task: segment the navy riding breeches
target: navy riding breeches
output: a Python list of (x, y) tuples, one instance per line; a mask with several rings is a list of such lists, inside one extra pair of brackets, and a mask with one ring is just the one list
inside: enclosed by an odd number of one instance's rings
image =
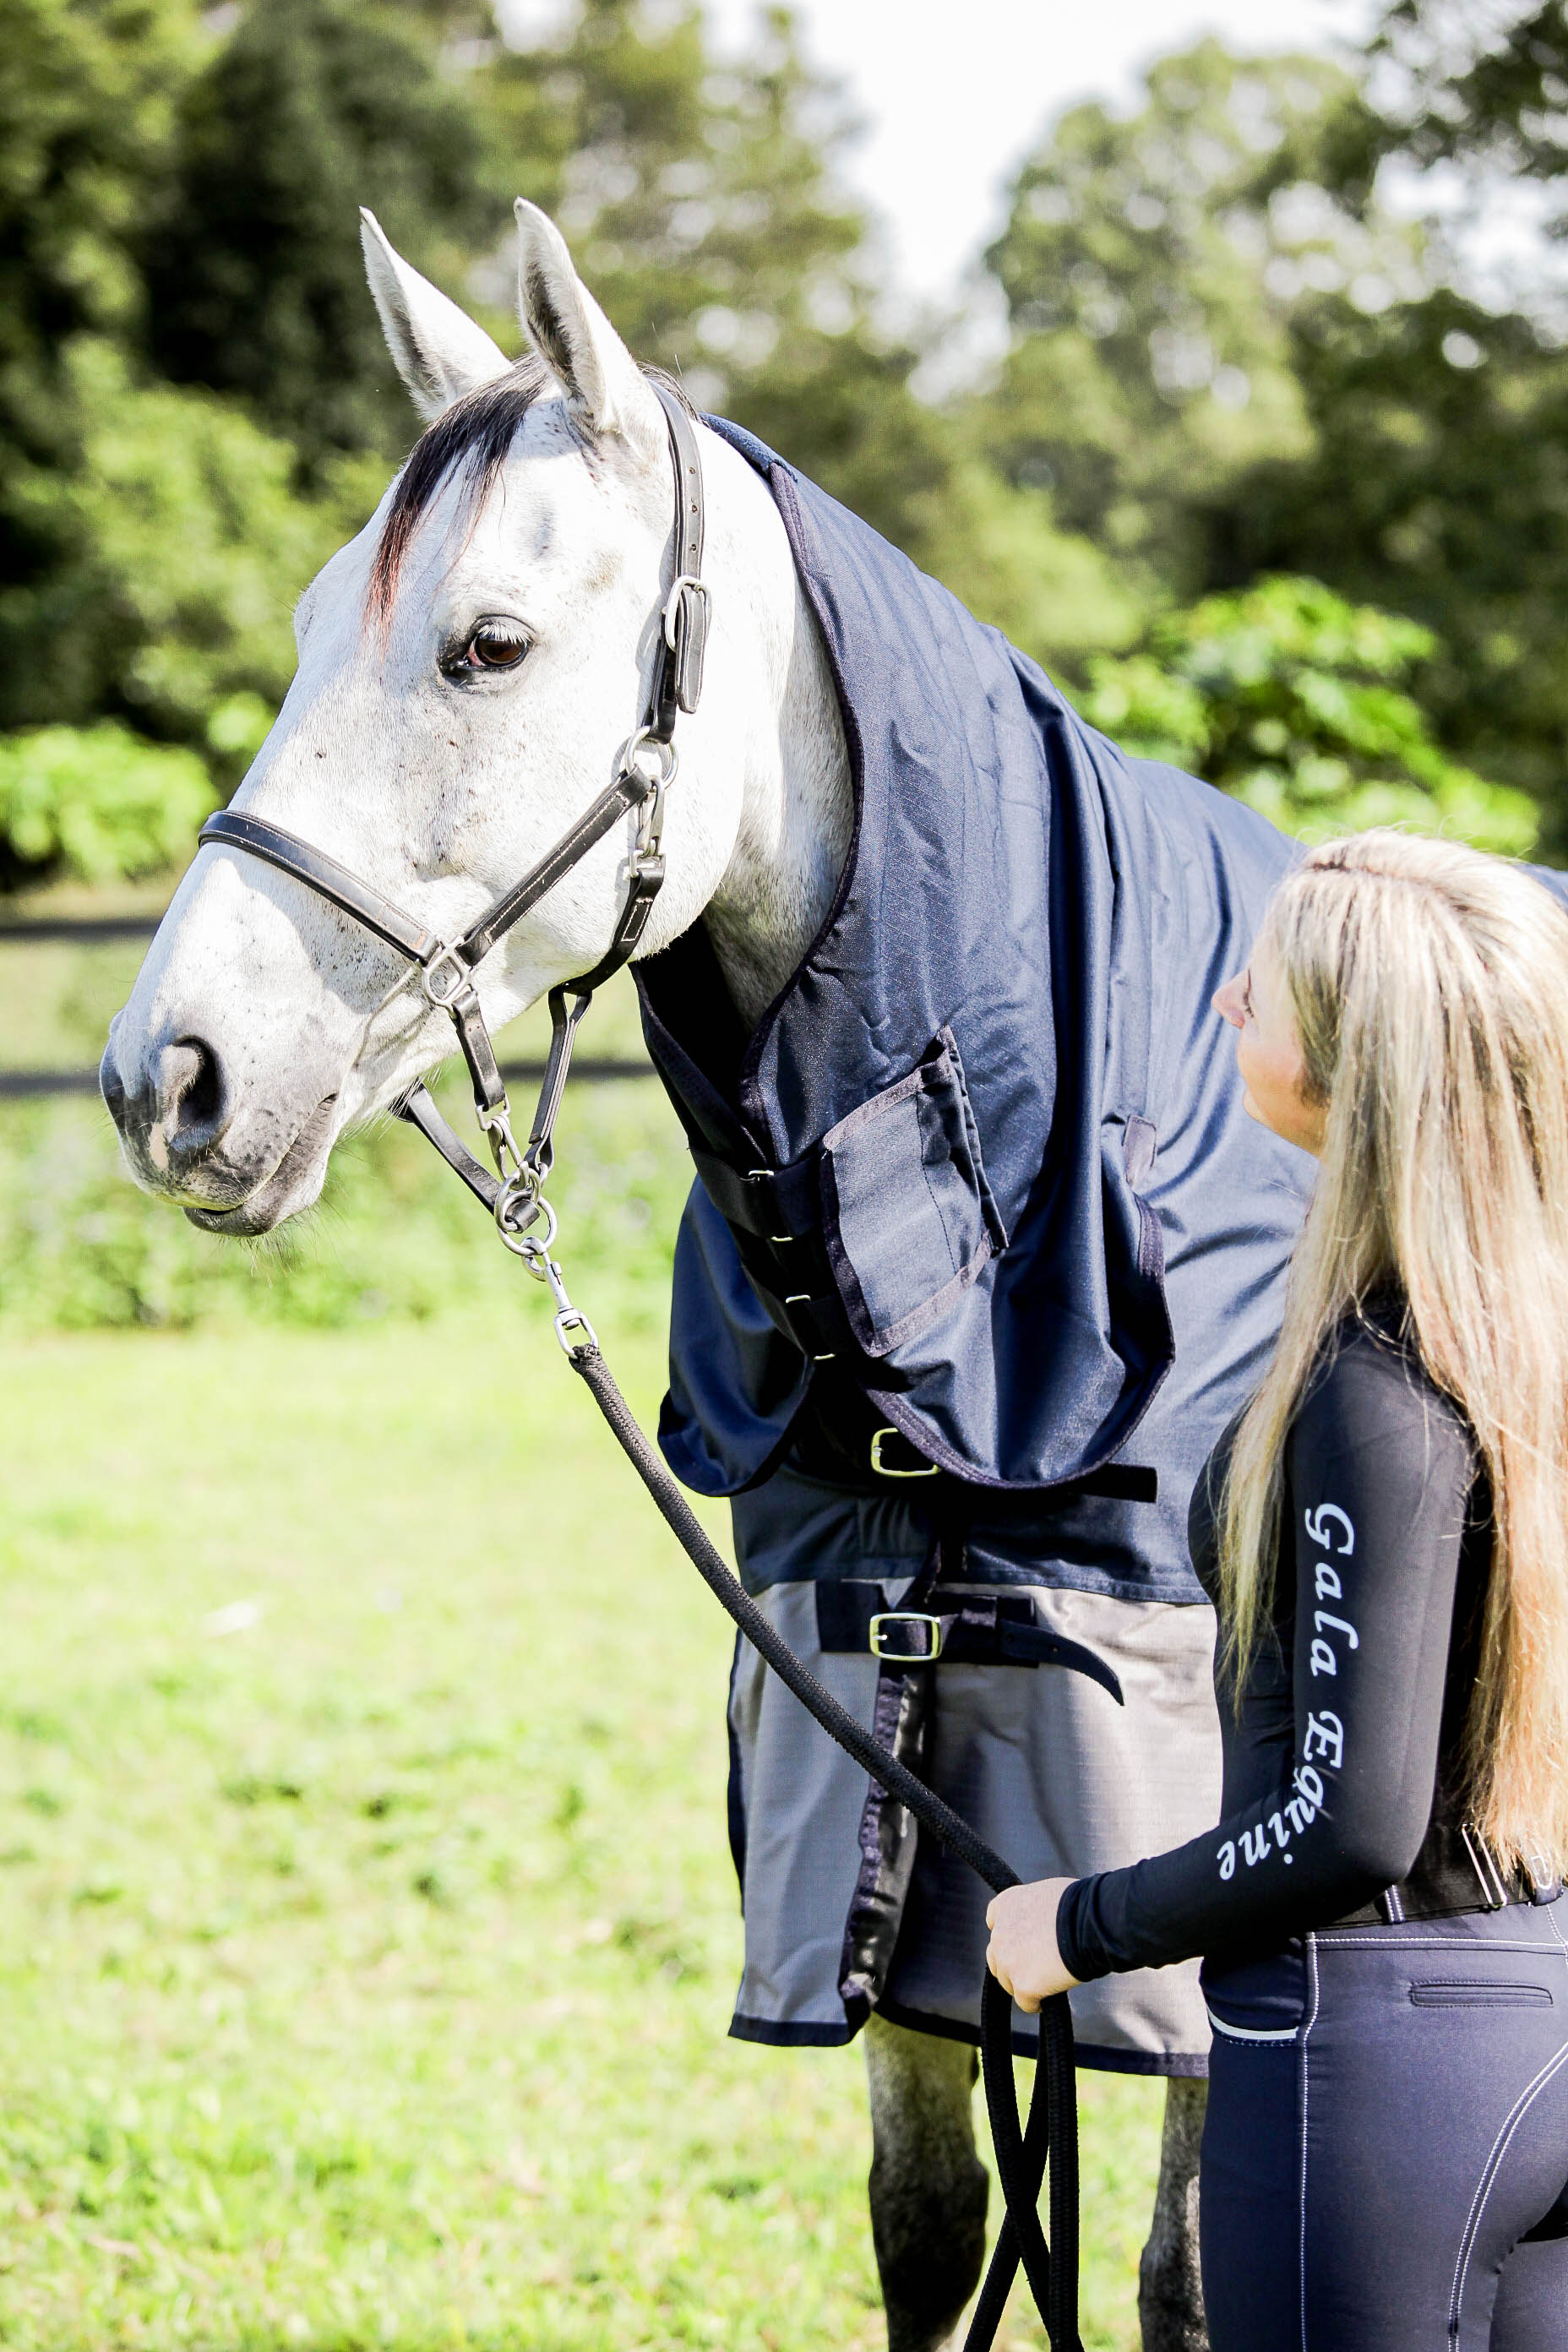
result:
[(1204, 1973), (1215, 2036), (1201, 2170), (1202, 2270), (1213, 2352), (1568, 2352), (1568, 1899), (1551, 1905), (1317, 1933), (1263, 1961)]

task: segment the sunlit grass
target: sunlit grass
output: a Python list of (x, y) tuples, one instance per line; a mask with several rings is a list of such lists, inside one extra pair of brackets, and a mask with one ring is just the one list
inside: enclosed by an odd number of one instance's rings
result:
[[(724, 2038), (741, 1940), (724, 1832), (726, 1625), (639, 1496), (521, 1284), (489, 1315), (348, 1331), (57, 1337), (6, 1343), (0, 1364), (6, 1465), (0, 1702), (0, 2342), (8, 2347), (465, 2346), (557, 2348), (880, 2347), (882, 2332), (863, 2201), (868, 2138), (858, 2053), (770, 2053)], [(1132, 2267), (1149, 2210), (1159, 2095), (1152, 2084), (1085, 2078), (1086, 2344), (1131, 2345)], [(644, 1332), (620, 1345), (645, 1420), (657, 1405), (659, 1349)], [(1023, 2297), (1012, 2340), (1044, 2341)]]

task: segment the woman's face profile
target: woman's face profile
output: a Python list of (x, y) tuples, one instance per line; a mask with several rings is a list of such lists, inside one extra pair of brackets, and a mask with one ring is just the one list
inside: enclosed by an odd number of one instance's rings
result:
[(1306, 1092), (1304, 1062), (1283, 982), (1266, 942), (1256, 943), (1248, 966), (1216, 991), (1212, 1001), (1217, 1013), (1237, 1031), (1237, 1051), (1238, 1070), (1244, 1085), (1244, 1107), (1250, 1116), (1285, 1139), (1317, 1157), (1323, 1147), (1327, 1106), (1312, 1101)]

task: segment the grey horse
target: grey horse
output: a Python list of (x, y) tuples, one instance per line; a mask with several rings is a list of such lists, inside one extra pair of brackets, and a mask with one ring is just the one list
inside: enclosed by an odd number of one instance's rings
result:
[[(640, 701), (669, 573), (670, 462), (663, 413), (544, 215), (520, 204), (521, 317), (538, 358), (514, 365), (470, 319), (403, 262), (365, 216), (369, 279), (397, 366), (432, 434), (364, 530), (330, 562), (300, 603), (297, 678), (235, 806), (296, 831), (450, 940), (567, 828), (614, 770)], [(133, 1176), (217, 1234), (261, 1234), (315, 1201), (337, 1138), (398, 1100), (447, 1050), (444, 1015), (400, 981), (382, 945), (290, 879), (219, 846), (202, 852), (182, 883), (104, 1055), (103, 1086)], [(731, 441), (700, 425), (712, 617), (701, 706), (682, 726), (679, 787), (668, 800), (666, 881), (639, 948), (646, 960), (700, 934), (731, 1019), (752, 1031), (789, 984), (829, 915), (851, 858), (857, 808), (844, 715), (824, 632), (765, 482)], [(975, 2063), (968, 2041), (891, 2000), (873, 2004), (865, 2032), (874, 2139), (869, 2202), (892, 2352), (932, 2352), (950, 2338), (979, 2276), (987, 2199), (971, 2117)], [(1215, 1753), (1205, 1612), (1071, 1591), (1034, 1596), (1046, 1632), (1113, 1657), (1141, 1727), (1079, 1803), (1081, 1717), (1055, 1710), (1051, 1761), (1062, 1817), (1026, 1846), (1039, 1870), (1120, 1860), (1215, 1819)], [(1205, 2028), (1191, 1978), (1118, 2009), (1114, 1989), (1089, 2002), (1089, 2041), (1146, 2073), (1165, 2072), (1173, 2050), (1190, 2066), (1168, 2084), (1158, 2201), (1140, 2276), (1144, 2352), (1194, 2352), (1205, 2342), (1196, 2261), (1195, 2187)], [(576, 865), (485, 963), (477, 985), (492, 1027), (596, 961), (618, 913), (630, 821)], [(755, 1817), (764, 1701), (739, 1660), (731, 1708)], [(737, 1512), (738, 1548), (758, 1590), (768, 1586), (765, 1486)], [(873, 1704), (878, 1668), (866, 1655), (822, 1660), (857, 1705)], [(795, 1982), (761, 2021), (809, 2015), (818, 1993)], [(1037, 1718), (1040, 1677), (1018, 1675), (1010, 1704)], [(789, 1973), (788, 1921), (758, 1922)], [(1105, 1692), (1085, 1683), (1074, 1705), (1110, 1713)], [(865, 1786), (838, 1782), (833, 1802), (859, 1811)]]

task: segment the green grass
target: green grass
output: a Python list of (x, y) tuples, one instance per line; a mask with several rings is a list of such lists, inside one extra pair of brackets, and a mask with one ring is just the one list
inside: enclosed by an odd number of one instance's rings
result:
[[(7, 2347), (472, 2346), (560, 2352), (718, 2344), (740, 2352), (882, 2344), (863, 2200), (868, 2138), (858, 2053), (763, 2052), (724, 2038), (741, 1940), (723, 1829), (725, 1623), (644, 1502), (551, 1341), (540, 1297), (514, 1277), (508, 1298), (468, 1313), (317, 1332), (275, 1328), (9, 1339), (0, 1348), (6, 1470), (0, 1732), (0, 2343)], [(1132, 2273), (1151, 2198), (1160, 2094), (1145, 2083), (1085, 2077), (1086, 2343), (1096, 2352), (1134, 2343)], [(636, 1314), (616, 1342), (645, 1420), (657, 1405), (660, 1346)], [(1021, 2296), (1010, 2340), (1044, 2340)]]

